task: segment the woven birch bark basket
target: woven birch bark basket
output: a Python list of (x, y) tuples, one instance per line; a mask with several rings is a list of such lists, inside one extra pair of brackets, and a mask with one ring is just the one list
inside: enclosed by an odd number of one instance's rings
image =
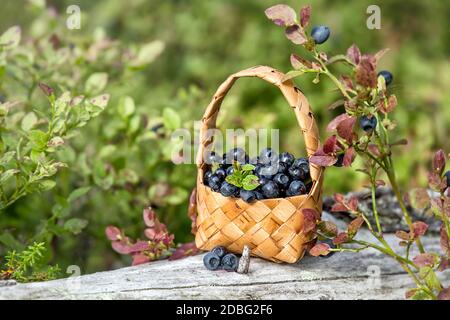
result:
[(304, 233), (304, 216), (302, 210), (308, 208), (316, 210), (319, 215), (322, 211), (322, 185), (324, 168), (310, 163), (310, 173), (313, 184), (309, 194), (283, 198), (257, 200), (251, 203), (246, 203), (242, 199), (226, 197), (204, 185), (203, 176), (209, 166), (205, 161), (207, 154), (213, 143), (213, 138), (210, 134), (212, 129), (216, 128), (216, 120), (223, 100), (237, 79), (244, 77), (256, 77), (264, 80), (278, 87), (290, 106), (293, 110), (304, 138), (308, 157), (312, 156), (319, 146), (319, 136), (317, 126), (309, 104), (305, 96), (290, 80), (283, 82), (284, 74), (272, 68), (265, 66), (258, 66), (232, 74), (218, 89), (206, 110), (202, 119), (200, 130), (200, 142), (196, 162), (198, 170), (197, 183), (197, 231), (195, 241), (198, 248), (204, 250), (210, 250), (216, 246), (220, 245), (235, 253), (241, 253), (245, 245), (250, 247), (252, 255), (276, 262), (294, 263), (303, 257), (306, 251), (316, 241), (312, 232)]

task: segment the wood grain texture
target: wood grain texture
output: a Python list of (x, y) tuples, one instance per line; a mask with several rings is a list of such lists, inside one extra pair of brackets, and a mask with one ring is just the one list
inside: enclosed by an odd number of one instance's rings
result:
[[(276, 264), (252, 257), (248, 274), (229, 273), (225, 271), (210, 272), (204, 268), (201, 255), (176, 261), (160, 261), (137, 266), (54, 281), (39, 283), (9, 285), (0, 286), (0, 299), (403, 299), (406, 289), (413, 287), (412, 282), (395, 261), (371, 249), (357, 254), (353, 253), (336, 254), (328, 258), (316, 258), (307, 256), (297, 264)], [(439, 242), (437, 237), (424, 237), (424, 245), (431, 250), (439, 250)], [(389, 243), (399, 250), (396, 238), (391, 234), (386, 236)], [(450, 286), (450, 272), (441, 274), (445, 284)], [(359, 237), (366, 240), (372, 238), (366, 230), (362, 230)]]

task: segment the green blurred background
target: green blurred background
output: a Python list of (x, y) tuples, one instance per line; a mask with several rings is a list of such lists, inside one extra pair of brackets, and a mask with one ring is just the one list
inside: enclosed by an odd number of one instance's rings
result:
[[(135, 139), (162, 121), (163, 110), (169, 107), (178, 114), (181, 126), (192, 129), (193, 121), (200, 119), (209, 100), (220, 83), (230, 74), (241, 69), (260, 64), (269, 65), (283, 71), (290, 70), (289, 53), (306, 54), (303, 50), (290, 43), (284, 36), (282, 30), (271, 23), (264, 15), (264, 9), (279, 2), (266, 0), (207, 0), (47, 1), (50, 11), (40, 8), (41, 1), (28, 2), (7, 0), (2, 2), (2, 15), (0, 31), (17, 24), (23, 28), (23, 39), (48, 37), (57, 32), (62, 41), (82, 47), (100, 35), (119, 40), (124, 47), (156, 40), (164, 41), (165, 49), (153, 63), (139, 72), (115, 77), (114, 63), (84, 66), (92, 71), (105, 71), (111, 74), (107, 90), (112, 97), (108, 110), (86, 128), (59, 156), (72, 165), (58, 174), (56, 188), (48, 192), (23, 198), (0, 215), (0, 228), (14, 236), (20, 242), (25, 242), (48, 216), (58, 197), (65, 196), (76, 187), (92, 185), (93, 189), (70, 209), (70, 216), (86, 219), (89, 224), (78, 236), (64, 234), (52, 239), (49, 261), (65, 266), (73, 264), (80, 265), (83, 273), (112, 268), (129, 263), (129, 259), (114, 253), (104, 235), (105, 225), (114, 224), (124, 228), (129, 235), (139, 236), (143, 228), (141, 213), (144, 206), (154, 204), (162, 220), (175, 235), (177, 242), (191, 241), (190, 222), (187, 216), (187, 198), (195, 183), (195, 165), (174, 166), (170, 161), (170, 141), (165, 131), (142, 142)], [(312, 2), (312, 24), (327, 24), (331, 29), (331, 39), (320, 48), (331, 54), (343, 53), (354, 42), (364, 51), (372, 53), (386, 47), (392, 49), (381, 62), (380, 69), (389, 69), (394, 75), (393, 89), (400, 101), (393, 117), (398, 123), (396, 138), (408, 138), (409, 144), (396, 150), (396, 167), (402, 188), (424, 185), (432, 152), (440, 147), (449, 152), (450, 120), (450, 24), (450, 3), (446, 1), (396, 0), (372, 1), (316, 0)], [(257, 128), (280, 128), (282, 149), (301, 155), (305, 153), (295, 118), (278, 91), (261, 81), (244, 79), (234, 87), (223, 106), (220, 120), (222, 127)], [(297, 81), (310, 101), (324, 136), (324, 126), (340, 110), (330, 111), (326, 108), (339, 97), (326, 79), (318, 85), (312, 84), (312, 78), (306, 77)], [(353, 169), (331, 168), (326, 171), (325, 194), (361, 189), (367, 181)], [(126, 94), (135, 100), (139, 129), (129, 133), (130, 122), (124, 123), (118, 116), (118, 102)], [(64, 26), (67, 5), (80, 5), (82, 20), (81, 30), (67, 30)], [(369, 30), (366, 26), (366, 7), (375, 3), (381, 7), (381, 30)], [(308, 2), (288, 0), (284, 2), (297, 9)], [(133, 177), (125, 182), (120, 179), (122, 173)], [(56, 81), (49, 76), (49, 83)]]

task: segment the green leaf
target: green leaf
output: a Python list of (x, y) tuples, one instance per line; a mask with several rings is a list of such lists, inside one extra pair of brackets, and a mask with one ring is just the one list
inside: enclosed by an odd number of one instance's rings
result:
[(1, 243), (7, 247), (8, 249), (17, 250), (22, 250), (24, 246), (23, 246), (21, 242), (15, 239), (13, 235), (12, 235), (8, 232), (2, 232), (2, 234), (0, 234), (0, 243)]
[(241, 179), (237, 178), (234, 174), (232, 175), (226, 176), (225, 181), (233, 185), (241, 188), (242, 186), (242, 184)]
[(163, 112), (163, 118), (164, 126), (168, 129), (173, 130), (177, 129), (181, 127), (181, 119), (177, 112), (170, 108), (165, 108)]
[(164, 41), (157, 40), (146, 44), (141, 47), (138, 52), (136, 57), (129, 62), (129, 67), (137, 69), (144, 67), (148, 64), (154, 61), (163, 51), (165, 47)]
[(48, 135), (44, 132), (40, 130), (32, 130), (31, 132), (30, 130), (28, 137), (31, 143), (31, 146), (34, 151), (38, 151), (40, 152), (45, 150), (48, 140)]
[(108, 94), (103, 94), (90, 99), (89, 101), (92, 105), (96, 106), (102, 109), (104, 109), (107, 105), (109, 101), (110, 95)]
[(284, 82), (296, 77), (297, 77), (304, 74), (305, 72), (302, 70), (292, 70), (294, 71), (290, 71), (285, 74), (282, 80), (282, 82)]
[(15, 47), (19, 44), (21, 37), (21, 28), (18, 26), (13, 26), (4, 32), (0, 37), (0, 47), (3, 47), (7, 49), (11, 49)]
[(188, 197), (188, 193), (185, 189), (177, 187), (172, 189), (170, 194), (167, 196), (166, 196), (165, 200), (168, 204), (173, 205), (177, 205), (183, 203)]
[(55, 181), (46, 179), (38, 182), (38, 187), (39, 191), (47, 191), (55, 187), (56, 186), (56, 182)]
[(121, 116), (125, 118), (126, 118), (132, 115), (135, 111), (135, 104), (133, 98), (129, 97), (130, 96), (125, 96), (120, 99), (118, 106), (118, 111)]
[(74, 234), (75, 235), (80, 234), (83, 229), (87, 226), (88, 222), (87, 220), (77, 218), (74, 218), (70, 219), (64, 223), (64, 229)]
[(440, 291), (442, 288), (441, 284), (435, 273), (431, 267), (423, 267), (419, 269), (419, 274), (421, 278), (425, 280), (425, 281), (429, 287), (435, 290)]
[(91, 190), (91, 187), (89, 186), (85, 187), (83, 187), (76, 189), (70, 193), (67, 200), (69, 201), (67, 202), (72, 202), (77, 199), (81, 197), (87, 193)]
[(244, 189), (247, 190), (252, 190), (256, 189), (259, 185), (259, 180), (257, 176), (255, 175), (248, 175), (243, 179), (242, 184)]
[(242, 166), (241, 169), (243, 171), (251, 171), (255, 169), (255, 166), (251, 164), (246, 164)]
[(100, 72), (98, 73), (94, 73), (90, 75), (85, 84), (85, 90), (88, 95), (91, 95), (98, 94), (106, 87), (108, 80), (108, 74), (104, 72)]
[(22, 130), (27, 131), (28, 131), (37, 123), (38, 119), (35, 113), (33, 112), (28, 112), (22, 120), (21, 125)]
[(414, 292), (414, 294), (409, 298), (412, 300), (429, 300), (430, 298), (430, 296), (424, 291), (419, 289)]

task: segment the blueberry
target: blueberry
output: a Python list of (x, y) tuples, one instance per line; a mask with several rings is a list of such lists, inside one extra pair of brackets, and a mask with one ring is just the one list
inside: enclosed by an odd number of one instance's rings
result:
[(265, 198), (277, 198), (279, 195), (279, 189), (276, 183), (272, 181), (269, 181), (261, 187), (261, 191), (263, 194)]
[(380, 75), (384, 77), (386, 85), (390, 85), (391, 84), (393, 80), (393, 76), (392, 73), (386, 70), (383, 70), (378, 73), (378, 76), (380, 76)]
[(302, 158), (295, 159), (293, 163), (292, 162), (292, 167), (301, 168), (309, 168), (309, 160), (306, 158)]
[(256, 194), (254, 192), (249, 190), (241, 189), (240, 192), (240, 196), (242, 200), (248, 203), (253, 202), (255, 199), (256, 201)]
[(211, 170), (208, 170), (204, 175), (203, 181), (205, 185), (209, 185), (209, 180), (212, 175), (213, 174)]
[(373, 116), (370, 118), (366, 116), (362, 116), (359, 120), (360, 127), (366, 132), (370, 132), (374, 130), (376, 128), (377, 124), (377, 120), (375, 116)]
[(220, 189), (223, 179), (216, 175), (217, 174), (212, 174), (208, 180), (208, 184), (211, 189), (216, 192), (218, 192)]
[(219, 163), (220, 161), (221, 160), (219, 155), (218, 155), (213, 151), (211, 152), (210, 152), (206, 159), (206, 163), (208, 164)]
[(239, 188), (225, 181), (222, 184), (220, 187), (220, 192), (223, 196), (227, 197), (236, 196), (236, 195), (239, 190)]
[(226, 169), (226, 173), (227, 177), (228, 175), (232, 175), (234, 172), (234, 168), (231, 166), (230, 166)]
[(215, 254), (220, 258), (221, 258), (227, 253), (225, 248), (222, 246), (217, 246), (210, 251)]
[(242, 164), (245, 163), (248, 158), (248, 157), (245, 152), (242, 148), (233, 148), (227, 153), (226, 158), (228, 164), (232, 164), (234, 160)]
[(258, 181), (260, 185), (264, 185), (265, 184), (269, 181), (271, 180), (265, 177), (259, 177)]
[(221, 258), (216, 254), (212, 252), (208, 252), (210, 253), (205, 254), (203, 258), (203, 262), (206, 268), (209, 270), (213, 271), (219, 269), (219, 268), (221, 264)]
[(235, 254), (230, 253), (221, 258), (221, 262), (220, 264), (223, 269), (227, 271), (236, 271), (238, 266), (239, 260)]
[(295, 180), (291, 182), (287, 190), (286, 191), (286, 195), (289, 196), (294, 196), (304, 194), (306, 194), (306, 188), (305, 184), (301, 181), (297, 180)]
[(330, 31), (329, 27), (321, 25), (319, 26), (312, 27), (311, 36), (314, 40), (316, 44), (320, 44), (324, 43), (328, 39), (330, 35)]
[(291, 166), (288, 170), (288, 172), (292, 180), (302, 180), (306, 179), (307, 175), (303, 168), (302, 168)]
[(277, 159), (278, 161), (278, 157), (276, 152), (271, 149), (273, 148), (266, 148), (262, 150), (259, 157), (259, 162), (263, 164), (270, 164), (276, 162)]
[(450, 170), (446, 172), (445, 175), (447, 183), (447, 188), (450, 188)]
[(289, 182), (290, 180), (288, 176), (282, 173), (279, 173), (274, 176), (273, 181), (281, 188), (286, 188), (289, 186)]
[(285, 163), (287, 166), (291, 166), (293, 164), (294, 160), (294, 156), (291, 154), (287, 152), (284, 152), (279, 155), (279, 160), (281, 163)]
[(288, 171), (289, 165), (287, 163), (283, 162), (279, 162), (278, 165), (278, 169), (277, 173), (287, 173)]
[(343, 165), (344, 154), (342, 153), (343, 154), (339, 154), (338, 157), (337, 162), (333, 165), (336, 167), (342, 167)]
[(227, 154), (223, 154), (222, 160), (221, 158), (219, 161), (220, 167), (225, 168), (225, 169), (229, 167), (232, 163), (232, 161), (228, 161)]
[[(331, 239), (325, 239), (319, 242), (324, 243), (325, 243), (329, 245), (330, 248), (335, 249), (336, 249), (336, 246)], [(325, 256), (319, 256), (322, 258), (328, 258), (332, 256), (332, 255), (336, 252), (332, 251), (330, 252)]]
[(264, 195), (259, 191), (254, 191), (256, 199), (259, 200), (260, 200), (264, 199)]
[(215, 172), (216, 175), (223, 180), (227, 174), (226, 170), (223, 168), (218, 168)]

